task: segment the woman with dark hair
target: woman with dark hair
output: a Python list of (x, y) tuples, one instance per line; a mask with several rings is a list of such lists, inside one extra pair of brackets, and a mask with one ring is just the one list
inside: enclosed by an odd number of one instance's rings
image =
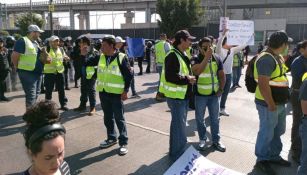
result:
[(24, 133), (25, 145), (30, 158), (31, 158), (32, 164), (22, 175), (39, 175), (43, 174), (54, 175), (69, 175), (70, 171), (67, 162), (64, 161), (65, 135), (66, 131), (63, 125), (62, 126), (59, 122), (60, 117), (59, 112), (55, 103), (51, 101), (42, 101), (29, 108), (23, 117), (27, 124), (26, 129)]

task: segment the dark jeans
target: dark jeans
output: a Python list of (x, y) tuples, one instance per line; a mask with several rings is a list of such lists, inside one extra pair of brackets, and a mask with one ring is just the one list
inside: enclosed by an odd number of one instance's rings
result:
[(150, 57), (147, 57), (147, 62), (146, 73), (150, 73), (151, 60)]
[(291, 98), (290, 98), (292, 106), (293, 114), (293, 119), (291, 135), (291, 149), (293, 152), (293, 156), (297, 158), (299, 158), (301, 154), (302, 145), (300, 136), (299, 135), (299, 127), (301, 123), (303, 112), (302, 114), (301, 104), (299, 98), (299, 92), (297, 91), (292, 90), (291, 94)]
[(64, 67), (64, 72), (65, 84), (65, 88), (68, 88), (69, 86), (69, 77), (68, 79), (69, 66), (67, 65), (65, 66)]
[(232, 81), (233, 79), (232, 83), (232, 87), (237, 86), (235, 85), (239, 85), (239, 83), (241, 75), (242, 67), (233, 67), (233, 76)]
[(136, 95), (135, 84), (135, 78), (134, 73), (132, 74), (131, 87), (132, 95)]
[(5, 80), (0, 80), (0, 99), (4, 97), (5, 87)]
[(186, 123), (188, 108), (188, 100), (184, 100), (167, 98), (167, 103), (171, 111), (171, 116), (170, 133), (169, 154), (171, 159), (174, 161), (177, 159), (184, 153), (187, 142), (186, 129)]
[(124, 145), (128, 144), (127, 130), (126, 126), (126, 122), (124, 116), (124, 110), (123, 103), (120, 96), (116, 96), (108, 94), (109, 93), (100, 92), (99, 95), (101, 103), (101, 106), (104, 113), (104, 123), (106, 127), (107, 131), (108, 138), (106, 139), (116, 140), (117, 134), (115, 130), (114, 123), (115, 120), (119, 133), (119, 138), (118, 136), (119, 144), (120, 145)]
[(68, 100), (65, 95), (64, 84), (64, 74), (62, 73), (53, 74), (51, 73), (46, 73), (44, 76), (44, 82), (46, 90), (45, 91), (45, 99), (47, 100), (51, 100), (52, 98), (52, 93), (54, 89), (55, 84), (58, 91), (58, 95), (59, 101), (61, 106), (65, 106), (66, 105)]
[(81, 101), (80, 106), (86, 106), (86, 104), (89, 98), (90, 106), (92, 108), (94, 108), (96, 105), (96, 93), (95, 86), (96, 80), (95, 78), (87, 79), (85, 78), (87, 77), (81, 77), (81, 92), (80, 103)]
[(41, 74), (32, 72), (33, 71), (18, 70), (18, 74), (24, 91), (25, 92), (26, 102), (26, 108), (28, 108), (35, 104), (38, 97), (40, 93), (41, 83), (42, 76)]
[(224, 91), (221, 98), (220, 107), (221, 109), (225, 109), (226, 106), (225, 106), (228, 95), (230, 90), (232, 78), (232, 74), (226, 74), (226, 80), (224, 88)]
[(137, 59), (140, 72), (138, 73), (141, 74), (143, 73), (142, 61), (143, 63), (143, 57), (138, 57)]

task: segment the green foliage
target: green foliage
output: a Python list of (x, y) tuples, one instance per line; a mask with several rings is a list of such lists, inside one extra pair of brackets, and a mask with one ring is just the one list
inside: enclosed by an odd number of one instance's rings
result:
[(162, 20), (158, 20), (158, 24), (160, 28), (161, 32), (165, 32), (168, 36), (172, 36), (174, 35), (176, 31), (183, 29), (187, 29), (195, 25), (199, 24), (204, 14), (204, 12), (201, 6), (201, 1), (199, 0), (158, 0), (157, 3), (157, 12), (160, 16)]
[(15, 25), (20, 28), (20, 32), (22, 35), (26, 35), (28, 26), (31, 24), (34, 24), (42, 28), (45, 23), (44, 19), (42, 19), (42, 16), (38, 14), (34, 13), (25, 13), (18, 16)]
[(23, 36), (18, 33), (14, 33), (13, 36), (16, 40), (21, 39), (19, 38), (23, 38), (21, 37)]
[(0, 30), (0, 36), (9, 36), (9, 32), (4, 30)]

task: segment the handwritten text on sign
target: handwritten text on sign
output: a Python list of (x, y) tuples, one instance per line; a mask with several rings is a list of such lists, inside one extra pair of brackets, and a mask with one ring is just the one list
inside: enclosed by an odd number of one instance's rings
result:
[(253, 21), (243, 20), (229, 20), (227, 24), (228, 24), (229, 34), (228, 32), (227, 39), (227, 44), (230, 45), (240, 45), (245, 44), (250, 45), (254, 45), (254, 23)]

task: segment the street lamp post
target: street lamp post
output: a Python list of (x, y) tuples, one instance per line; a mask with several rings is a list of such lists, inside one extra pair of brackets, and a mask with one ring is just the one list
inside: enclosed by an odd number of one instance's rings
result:
[(53, 26), (53, 18), (52, 15), (53, 17), (52, 13), (52, 9), (50, 8), (52, 4), (53, 0), (49, 0), (49, 11), (50, 23), (50, 27), (51, 35), (55, 34), (54, 33)]

